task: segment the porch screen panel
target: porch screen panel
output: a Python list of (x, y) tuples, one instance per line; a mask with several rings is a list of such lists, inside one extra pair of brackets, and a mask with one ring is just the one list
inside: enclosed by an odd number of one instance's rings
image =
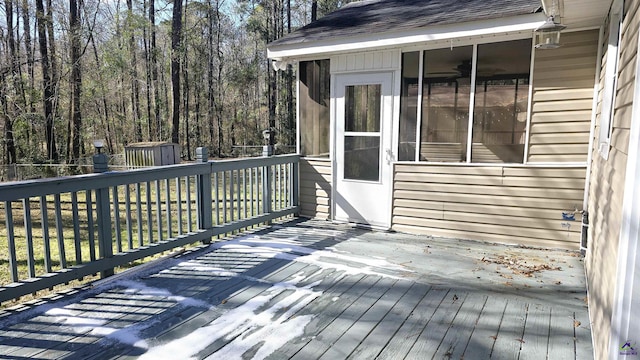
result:
[(416, 159), (416, 137), (418, 109), (418, 92), (419, 88), (418, 83), (419, 62), (420, 54), (417, 52), (402, 53), (402, 78), (400, 108), (399, 138), (398, 161), (412, 161)]
[(471, 68), (473, 49), (470, 45), (464, 47), (430, 50), (424, 52), (422, 95), (422, 106), (420, 140), (420, 161), (449, 162), (466, 162), (466, 148), (468, 128), (471, 74)]
[(477, 163), (522, 163), (524, 159), (524, 151), (529, 93), (529, 79), (531, 55), (531, 39), (478, 45), (478, 56), (473, 127), (471, 161)]
[(330, 136), (330, 60), (315, 60), (313, 61), (303, 61), (299, 63), (299, 98), (300, 148), (302, 156), (325, 158), (329, 158)]
[(381, 92), (382, 88), (380, 84), (370, 85), (353, 85), (345, 87), (345, 112), (344, 119), (345, 123), (344, 152), (344, 178), (352, 180), (379, 181), (380, 177), (380, 165)]

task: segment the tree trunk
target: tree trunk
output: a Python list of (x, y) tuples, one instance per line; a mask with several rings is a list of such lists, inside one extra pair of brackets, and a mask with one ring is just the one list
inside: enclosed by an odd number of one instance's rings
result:
[(36, 14), (40, 53), (41, 55), (41, 69), (43, 81), (43, 105), (46, 131), (45, 129), (47, 156), (48, 160), (58, 161), (58, 153), (55, 140), (53, 118), (53, 86), (50, 75), (49, 62), (49, 57), (47, 43), (47, 28), (46, 19), (44, 11), (43, 0), (36, 0)]
[(51, 102), (52, 106), (52, 114), (55, 119), (58, 112), (59, 86), (60, 80), (58, 71), (57, 54), (54, 30), (54, 28), (52, 0), (47, 0), (47, 11), (45, 25), (46, 23), (46, 30), (48, 34), (49, 58), (50, 70), (50, 78), (52, 82), (52, 98)]
[[(17, 95), (20, 90), (19, 81), (20, 81), (17, 66), (18, 62), (16, 56), (16, 46), (13, 31), (14, 31), (13, 20), (13, 7), (12, 0), (5, 0), (5, 6), (7, 33), (8, 50), (7, 59), (9, 71), (11, 79), (10, 83), (13, 83), (13, 94)], [(17, 112), (17, 104), (13, 103), (11, 107), (6, 106), (4, 121), (6, 156), (6, 164), (14, 164), (17, 160), (16, 150), (14, 141), (13, 128), (13, 118)]]
[(155, 140), (162, 140), (162, 130), (160, 111), (160, 100), (159, 94), (160, 88), (158, 82), (157, 50), (156, 45), (156, 35), (155, 12), (155, 7), (154, 0), (149, 0), (149, 11), (150, 33), (150, 49), (151, 79), (152, 89), (154, 93), (154, 112), (155, 128), (153, 132)]
[(81, 130), (82, 124), (82, 119), (80, 103), (81, 99), (82, 83), (81, 65), (80, 61), (81, 53), (81, 46), (80, 42), (81, 38), (80, 20), (79, 15), (80, 13), (77, 0), (69, 0), (69, 6), (70, 34), (71, 50), (70, 58), (71, 64), (71, 77), (70, 81), (72, 90), (71, 93), (71, 123), (72, 127), (71, 131), (72, 135), (72, 160), (75, 164), (80, 157)]
[[(183, 45), (182, 56), (183, 89), (183, 134), (185, 141), (187, 157), (190, 161), (191, 147), (190, 128), (189, 124), (190, 112), (189, 106), (190, 96), (189, 79), (188, 72), (189, 67), (188, 56), (188, 43), (186, 34), (180, 34), (185, 36), (182, 40)], [(183, 28), (189, 29), (188, 19), (186, 15), (186, 10), (183, 13), (185, 13)], [(188, 0), (185, 0), (184, 8), (188, 9)]]
[[(149, 48), (150, 48), (149, 41), (147, 33), (147, 28), (146, 25), (143, 29), (143, 35), (144, 49), (146, 72), (146, 99), (147, 121), (147, 131), (146, 135), (147, 140), (151, 140), (151, 136), (153, 124), (152, 113), (151, 109), (152, 105), (152, 81), (151, 60)], [(146, 0), (145, 0), (144, 5), (146, 10), (147, 4)]]
[[(30, 89), (35, 89), (34, 61), (34, 56), (31, 38), (31, 33), (29, 8), (29, 4), (28, 0), (22, 0), (22, 14), (23, 18), (24, 38), (24, 43), (26, 51), (27, 63), (27, 73), (28, 71)], [(28, 105), (30, 113), (35, 113), (35, 104), (33, 100), (33, 96), (29, 96)]]
[[(293, 70), (291, 65), (288, 64), (286, 74), (286, 82), (287, 96), (286, 100), (287, 114), (287, 128), (288, 132), (287, 145), (296, 145), (296, 129), (294, 109), (293, 102), (293, 91), (294, 93), (293, 84)], [(287, 0), (287, 34), (291, 33), (291, 0)]]
[(127, 7), (128, 11), (127, 16), (127, 21), (129, 33), (129, 43), (130, 65), (131, 89), (131, 95), (132, 111), (134, 124), (135, 138), (137, 142), (142, 142), (142, 135), (141, 118), (139, 86), (138, 80), (136, 48), (133, 25), (133, 0), (127, 0)]
[(312, 22), (317, 20), (317, 6), (318, 8), (317, 0), (313, 0), (312, 2), (311, 15), (311, 20)]
[[(215, 126), (214, 122), (215, 114), (215, 98), (214, 94), (215, 90), (214, 83), (214, 52), (213, 47), (214, 39), (213, 35), (214, 29), (214, 22), (213, 5), (211, 0), (209, 0), (207, 12), (208, 22), (207, 53), (208, 57), (207, 78), (207, 95), (208, 93), (207, 102), (208, 109), (207, 109), (209, 124), (209, 133), (211, 145), (213, 149), (215, 136)], [(217, 153), (218, 157), (221, 154)]]
[(218, 155), (222, 157), (224, 140), (223, 135), (223, 113), (224, 109), (223, 102), (223, 83), (222, 78), (224, 58), (221, 46), (222, 21), (220, 11), (221, 3), (220, 5), (220, 0), (216, 0), (216, 18), (217, 26), (216, 51), (218, 63), (217, 86), (216, 97), (217, 95), (216, 112), (218, 131)]
[(181, 98), (180, 93), (180, 52), (181, 40), (182, 18), (182, 0), (174, 0), (171, 37), (171, 71), (172, 93), (172, 122), (171, 141), (174, 143), (179, 143), (180, 108), (180, 102)]

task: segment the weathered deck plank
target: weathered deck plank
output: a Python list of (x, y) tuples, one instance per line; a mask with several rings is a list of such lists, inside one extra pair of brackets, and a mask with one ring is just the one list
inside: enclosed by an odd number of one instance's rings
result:
[(498, 334), (501, 323), (504, 315), (507, 302), (506, 298), (502, 297), (492, 297), (487, 300), (469, 340), (467, 347), (464, 352), (463, 356), (468, 359), (490, 359)]
[(437, 351), (433, 357), (438, 359), (445, 358), (457, 359), (462, 358), (467, 345), (481, 312), (485, 305), (488, 297), (485, 295), (471, 293), (466, 299), (454, 319), (452, 326), (448, 330)]
[(508, 300), (497, 337), (493, 349), (491, 356), (492, 359), (502, 359), (509, 360), (518, 358), (522, 344), (522, 339), (524, 331), (526, 317), (527, 305), (524, 301), (512, 299)]
[(574, 340), (574, 330), (575, 328), (573, 312), (567, 309), (552, 308), (551, 313), (549, 341), (549, 354), (553, 354), (554, 359), (562, 360), (569, 359), (575, 359)]
[(527, 311), (527, 315), (522, 346), (519, 359), (525, 360), (534, 359), (541, 359), (546, 357), (548, 351), (549, 333), (551, 314), (551, 308), (537, 304), (529, 304)]
[[(91, 290), (24, 312), (0, 319), (0, 358), (31, 359), (179, 359), (184, 358), (207, 359), (421, 359), (539, 359), (554, 358), (589, 359), (593, 357), (587, 309), (583, 301), (584, 283), (580, 259), (569, 253), (451, 240), (441, 240), (398, 234), (372, 232), (324, 222), (308, 221), (286, 226), (278, 226), (165, 261), (164, 266), (108, 281)], [(525, 260), (529, 257), (534, 261), (562, 264), (562, 270), (536, 273), (535, 277), (524, 276), (500, 263), (499, 259)]]
[(378, 357), (380, 359), (390, 359), (404, 358), (411, 349), (422, 332), (425, 325), (429, 322), (440, 305), (447, 297), (450, 291), (443, 289), (430, 289), (400, 329), (383, 350)]
[(400, 281), (396, 281), (382, 297), (377, 301), (334, 343), (319, 359), (332, 360), (338, 358), (347, 358), (369, 334), (374, 328), (389, 312), (394, 307), (398, 301), (408, 290), (411, 286), (411, 282)]
[(375, 327), (371, 333), (364, 339), (348, 358), (351, 359), (374, 359), (387, 345), (390, 340), (395, 336), (397, 332), (430, 288), (428, 285), (413, 283), (411, 287), (385, 316)]
[[(316, 335), (313, 340), (292, 357), (293, 360), (317, 359), (321, 357), (350, 327), (354, 325), (363, 314), (376, 302), (381, 298), (386, 291), (395, 281), (391, 279), (374, 276), (366, 276), (366, 281), (364, 286), (368, 288), (366, 292), (341, 313), (339, 317), (334, 318), (329, 325)], [(368, 281), (372, 281), (371, 286), (368, 285)], [(354, 287), (360, 286), (358, 282)]]

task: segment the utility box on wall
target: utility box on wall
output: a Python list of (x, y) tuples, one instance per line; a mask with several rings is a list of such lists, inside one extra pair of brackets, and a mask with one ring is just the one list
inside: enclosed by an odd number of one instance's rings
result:
[(142, 142), (140, 143), (133, 143), (125, 147), (125, 153), (126, 165), (130, 168), (169, 165), (176, 164), (181, 162), (180, 153), (180, 148), (179, 144), (164, 142)]

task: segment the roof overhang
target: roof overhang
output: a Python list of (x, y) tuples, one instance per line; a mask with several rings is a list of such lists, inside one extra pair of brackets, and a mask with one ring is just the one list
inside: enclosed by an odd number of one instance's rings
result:
[(591, 28), (602, 26), (611, 6), (613, 0), (541, 0), (544, 11), (547, 15), (552, 15), (569, 29)]
[(400, 47), (442, 41), (476, 38), (497, 34), (506, 35), (514, 33), (531, 32), (545, 22), (546, 16), (543, 12), (512, 17), (445, 25), (420, 28), (401, 32), (378, 33), (312, 42), (299, 42), (299, 43), (267, 47), (267, 57), (276, 60), (288, 60), (319, 55), (325, 56), (338, 53), (374, 50), (392, 47)]

